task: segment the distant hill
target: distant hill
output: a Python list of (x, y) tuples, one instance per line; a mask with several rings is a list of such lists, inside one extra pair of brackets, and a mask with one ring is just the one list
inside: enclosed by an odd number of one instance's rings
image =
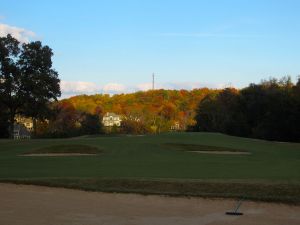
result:
[(200, 89), (189, 90), (164, 90), (162, 89), (158, 90), (140, 91), (135, 93), (110, 95), (106, 94), (84, 95), (76, 96), (61, 100), (60, 103), (68, 102), (72, 104), (76, 110), (83, 112), (102, 115), (107, 112), (113, 112), (128, 118), (137, 118), (147, 126), (149, 127), (154, 126), (158, 126), (162, 131), (167, 130), (175, 123), (179, 124), (179, 129), (184, 130), (189, 126), (194, 124), (195, 109), (201, 100), (208, 94), (214, 92), (219, 92), (216, 90), (205, 88)]

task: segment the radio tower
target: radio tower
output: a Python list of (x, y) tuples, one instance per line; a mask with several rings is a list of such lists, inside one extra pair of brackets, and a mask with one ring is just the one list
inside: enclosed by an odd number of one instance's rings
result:
[(155, 74), (153, 72), (152, 77), (152, 90), (154, 90), (154, 80)]

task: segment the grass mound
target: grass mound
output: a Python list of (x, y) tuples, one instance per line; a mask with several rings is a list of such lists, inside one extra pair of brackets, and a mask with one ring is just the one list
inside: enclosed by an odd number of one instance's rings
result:
[(250, 153), (247, 151), (236, 149), (229, 148), (225, 147), (221, 147), (204, 145), (187, 144), (175, 143), (166, 143), (165, 146), (178, 149), (181, 150), (187, 151), (204, 152), (231, 152)]
[(97, 154), (101, 152), (97, 147), (89, 146), (90, 145), (74, 144), (67, 144), (63, 145), (55, 145), (39, 148), (25, 153), (24, 155), (31, 154)]

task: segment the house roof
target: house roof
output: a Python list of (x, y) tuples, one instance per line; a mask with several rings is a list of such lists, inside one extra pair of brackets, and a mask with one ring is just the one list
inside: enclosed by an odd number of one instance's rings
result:
[(107, 112), (104, 116), (108, 117), (112, 116), (113, 117), (118, 117), (120, 116), (112, 112)]

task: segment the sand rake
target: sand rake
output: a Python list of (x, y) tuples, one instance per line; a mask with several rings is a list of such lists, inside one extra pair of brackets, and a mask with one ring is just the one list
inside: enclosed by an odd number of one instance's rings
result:
[(243, 199), (242, 199), (238, 201), (236, 206), (234, 210), (232, 211), (228, 211), (227, 210), (226, 215), (233, 215), (238, 216), (243, 215), (243, 213), (238, 211), (243, 201)]

